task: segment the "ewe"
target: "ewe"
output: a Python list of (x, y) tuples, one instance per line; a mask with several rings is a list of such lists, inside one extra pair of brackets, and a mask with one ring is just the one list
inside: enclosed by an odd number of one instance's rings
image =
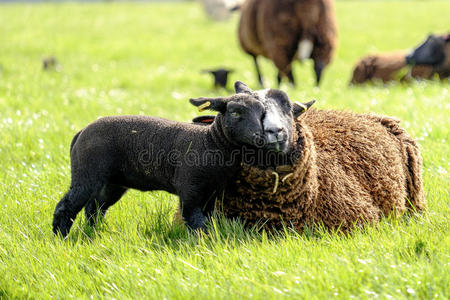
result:
[[(290, 124), (282, 129), (291, 132), (292, 138), (285, 140), (289, 143), (283, 147), (287, 151), (279, 152), (278, 163), (270, 166), (253, 161), (244, 161), (240, 173), (226, 187), (220, 207), (228, 218), (239, 217), (247, 221), (248, 226), (260, 222), (266, 222), (266, 226), (279, 228), (284, 224), (293, 226), (298, 230), (314, 224), (321, 224), (330, 229), (350, 230), (353, 226), (376, 222), (384, 215), (400, 215), (406, 211), (421, 211), (426, 207), (422, 182), (422, 161), (418, 146), (399, 125), (399, 121), (389, 117), (370, 114), (356, 114), (348, 112), (312, 109), (303, 114), (282, 111), (284, 124)], [(292, 104), (284, 92), (273, 90), (253, 91), (246, 89), (247, 93), (265, 105), (276, 103), (283, 107), (292, 105), (293, 111), (311, 106), (313, 102), (306, 104)], [(269, 141), (273, 132), (272, 128), (264, 126), (265, 141)], [(276, 97), (277, 101), (267, 101)]]

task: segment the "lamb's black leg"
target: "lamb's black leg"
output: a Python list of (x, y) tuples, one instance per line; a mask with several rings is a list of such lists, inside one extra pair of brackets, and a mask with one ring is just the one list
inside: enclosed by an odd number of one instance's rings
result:
[(98, 219), (100, 212), (102, 216), (104, 216), (109, 207), (115, 204), (123, 195), (127, 189), (121, 186), (112, 184), (105, 184), (95, 198), (90, 199), (85, 207), (85, 215), (87, 219), (91, 225), (95, 225), (95, 224)]
[(201, 230), (205, 230), (206, 217), (204, 215), (200, 207), (188, 208), (190, 207), (183, 207), (182, 210), (182, 215), (187, 225), (190, 229), (195, 230), (199, 229)]
[(53, 231), (55, 235), (59, 233), (65, 238), (69, 232), (75, 218), (78, 213), (85, 205), (89, 201), (93, 194), (97, 192), (102, 185), (73, 185), (57, 205), (54, 212), (53, 227)]
[(180, 195), (180, 204), (182, 211), (182, 215), (185, 222), (187, 226), (191, 229), (195, 230), (200, 229), (204, 230), (205, 228), (206, 218), (202, 211), (202, 206), (206, 205), (201, 196), (195, 193), (189, 194), (182, 192)]
[(255, 67), (257, 73), (258, 81), (261, 87), (264, 87), (263, 81), (259, 65), (257, 60), (257, 56), (253, 55), (252, 56), (254, 61)]

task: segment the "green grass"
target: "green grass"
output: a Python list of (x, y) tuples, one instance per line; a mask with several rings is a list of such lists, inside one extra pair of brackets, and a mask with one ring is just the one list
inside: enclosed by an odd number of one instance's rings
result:
[[(187, 122), (198, 113), (187, 101), (188, 97), (209, 96), (227, 93), (213, 90), (210, 77), (199, 73), (200, 69), (218, 66), (233, 67), (232, 80), (240, 79), (257, 89), (251, 59), (239, 50), (236, 33), (237, 17), (226, 23), (215, 23), (207, 19), (196, 3), (156, 4), (132, 3), (0, 5), (0, 298), (174, 298), (193, 299), (265, 298), (269, 299), (288, 298), (324, 299), (330, 297), (347, 298), (448, 298), (450, 266), (449, 189), (449, 146), (450, 82), (421, 82), (405, 85), (347, 87), (353, 63), (365, 53), (409, 48), (418, 43), (430, 32), (446, 32), (450, 27), (450, 1), (346, 1), (337, 3), (340, 42), (337, 56), (326, 72), (321, 89), (314, 88), (311, 63), (294, 65), (298, 85), (296, 89), (284, 86), (291, 98), (297, 100), (319, 99), (315, 107), (379, 113), (395, 116), (403, 120), (402, 124), (420, 143), (424, 160), (424, 182), (428, 204), (428, 211), (421, 216), (386, 221), (344, 237), (319, 231), (298, 234), (290, 230), (273, 234), (259, 233), (255, 230), (243, 230), (242, 224), (215, 218), (208, 235), (198, 236), (172, 224), (171, 219), (177, 203), (177, 197), (162, 192), (144, 193), (131, 191), (109, 211), (104, 222), (95, 229), (86, 226), (82, 214), (78, 217), (67, 242), (52, 236), (51, 225), (54, 207), (68, 187), (70, 181), (69, 146), (72, 137), (80, 129), (100, 116), (119, 114), (148, 114)], [(41, 58), (54, 54), (61, 63), (61, 72), (42, 72)], [(275, 84), (275, 70), (269, 61), (264, 61), (262, 66), (268, 85)]]

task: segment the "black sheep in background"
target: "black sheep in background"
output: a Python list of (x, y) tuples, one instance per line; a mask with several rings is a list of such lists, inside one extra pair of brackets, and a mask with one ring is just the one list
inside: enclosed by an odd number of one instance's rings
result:
[(206, 73), (211, 74), (214, 78), (214, 87), (217, 88), (223, 88), (227, 89), (227, 87), (228, 75), (234, 71), (230, 69), (218, 68), (220, 69), (202, 70), (202, 73)]

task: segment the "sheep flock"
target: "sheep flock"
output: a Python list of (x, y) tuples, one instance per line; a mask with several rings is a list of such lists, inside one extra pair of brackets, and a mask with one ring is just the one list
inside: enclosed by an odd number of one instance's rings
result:
[[(206, 230), (205, 224), (215, 209), (228, 218), (240, 218), (249, 226), (261, 224), (270, 229), (290, 226), (299, 231), (311, 226), (322, 225), (327, 229), (346, 232), (366, 224), (375, 224), (384, 216), (400, 216), (406, 213), (420, 213), (427, 207), (422, 180), (422, 159), (418, 145), (401, 126), (400, 120), (387, 116), (368, 113), (363, 114), (314, 108), (315, 99), (302, 103), (293, 101), (280, 89), (273, 88), (253, 90), (241, 81), (236, 81), (232, 95), (226, 96), (192, 98), (189, 102), (200, 110), (211, 110), (218, 114), (198, 117), (191, 122), (179, 122), (148, 116), (114, 116), (101, 118), (88, 125), (75, 135), (70, 146), (71, 172), (71, 185), (54, 210), (53, 232), (66, 238), (78, 213), (84, 208), (86, 218), (92, 225), (131, 188), (143, 191), (163, 190), (179, 196), (180, 201), (176, 219), (183, 221), (191, 230)], [(272, 62), (277, 71), (277, 82), (279, 86), (285, 78), (294, 86), (293, 63), (312, 59), (316, 86), (322, 82), (325, 68), (332, 62), (338, 43), (338, 28), (333, 0), (251, 0), (241, 1), (201, 0), (206, 12), (212, 19), (224, 21), (233, 13), (240, 13), (237, 35), (240, 48), (253, 59), (258, 83), (264, 88), (264, 81), (258, 61), (261, 56)], [(448, 33), (431, 35), (411, 51), (401, 50), (366, 55), (356, 62), (350, 80), (351, 85), (379, 82), (400, 81), (407, 84), (415, 80), (432, 79), (447, 80), (450, 75), (450, 37)], [(215, 86), (225, 88), (232, 69), (209, 69), (203, 69), (215, 76)], [(47, 72), (60, 63), (53, 57), (42, 62)]]

